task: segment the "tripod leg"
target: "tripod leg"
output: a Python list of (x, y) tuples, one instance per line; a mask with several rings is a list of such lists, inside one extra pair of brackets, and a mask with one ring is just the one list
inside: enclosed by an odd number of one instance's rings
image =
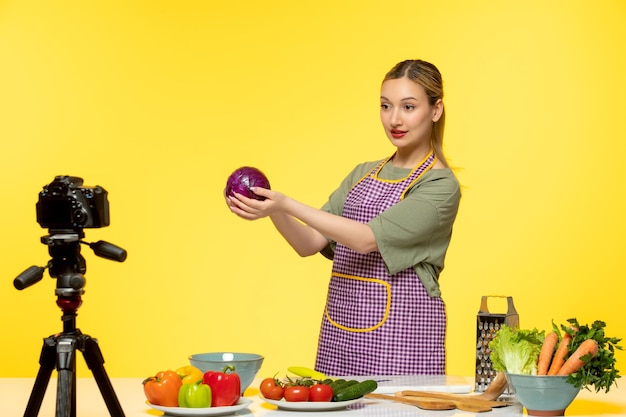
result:
[(75, 386), (74, 373), (69, 370), (59, 370), (58, 375), (57, 397), (56, 410), (56, 417), (76, 417), (75, 400)]
[(60, 337), (57, 341), (57, 369), (58, 373), (57, 392), (56, 417), (76, 417), (76, 377), (75, 373), (76, 359), (76, 348), (77, 341), (75, 336), (70, 336), (66, 337)]
[(84, 348), (83, 353), (87, 365), (92, 372), (111, 416), (114, 417), (125, 417), (124, 413), (103, 365), (104, 361), (102, 354), (96, 339), (92, 338), (87, 335), (82, 335)]
[(44, 340), (39, 362), (40, 366), (24, 415), (24, 417), (37, 417), (53, 370), (56, 362), (56, 342), (54, 337), (49, 337)]

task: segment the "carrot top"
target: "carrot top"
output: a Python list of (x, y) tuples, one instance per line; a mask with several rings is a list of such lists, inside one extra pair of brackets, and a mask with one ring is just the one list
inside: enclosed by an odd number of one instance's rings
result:
[(566, 359), (574, 353), (585, 340), (592, 339), (596, 341), (598, 345), (598, 352), (594, 357), (590, 354), (585, 355), (580, 358), (585, 364), (577, 371), (568, 376), (568, 382), (578, 387), (583, 387), (587, 389), (593, 386), (596, 392), (603, 390), (607, 392), (614, 383), (616, 379), (620, 378), (619, 372), (615, 367), (616, 361), (614, 355), (614, 350), (617, 349), (621, 350), (623, 346), (617, 345), (622, 339), (613, 337), (607, 337), (604, 332), (605, 322), (597, 320), (590, 325), (580, 325), (576, 319), (574, 318), (568, 320), (569, 326), (561, 325), (562, 330), (572, 336)]

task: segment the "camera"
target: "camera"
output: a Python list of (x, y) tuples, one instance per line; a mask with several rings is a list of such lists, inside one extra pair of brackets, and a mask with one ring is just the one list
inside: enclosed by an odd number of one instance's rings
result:
[(36, 205), (37, 221), (42, 227), (50, 229), (68, 229), (97, 228), (109, 226), (109, 207), (106, 190), (100, 186), (90, 187), (83, 186), (83, 178), (71, 176), (57, 176), (51, 183), (43, 187)]

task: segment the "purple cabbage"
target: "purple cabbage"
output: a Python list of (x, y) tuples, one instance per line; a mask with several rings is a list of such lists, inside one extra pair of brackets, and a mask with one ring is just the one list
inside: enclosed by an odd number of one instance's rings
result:
[(255, 194), (249, 189), (252, 187), (259, 187), (267, 189), (270, 189), (270, 184), (268, 179), (259, 169), (252, 167), (245, 166), (237, 169), (228, 177), (225, 190), (225, 196), (233, 196), (235, 192), (245, 196), (249, 198), (253, 198), (259, 200), (265, 200), (265, 197), (262, 197)]

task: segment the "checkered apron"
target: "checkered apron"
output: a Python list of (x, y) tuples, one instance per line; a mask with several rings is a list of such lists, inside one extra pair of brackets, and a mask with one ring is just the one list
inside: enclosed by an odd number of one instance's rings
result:
[[(318, 371), (334, 376), (361, 375), (445, 374), (445, 351), (446, 311), (442, 299), (429, 296), (413, 268), (408, 268), (393, 275), (388, 273), (381, 255), (378, 251), (365, 254), (358, 253), (337, 243), (324, 316), (322, 321), (315, 367)], [(347, 197), (342, 216), (365, 223), (401, 200), (410, 187), (437, 161), (433, 152), (404, 179), (395, 181), (379, 179), (378, 174), (389, 158), (376, 167), (351, 189)]]

